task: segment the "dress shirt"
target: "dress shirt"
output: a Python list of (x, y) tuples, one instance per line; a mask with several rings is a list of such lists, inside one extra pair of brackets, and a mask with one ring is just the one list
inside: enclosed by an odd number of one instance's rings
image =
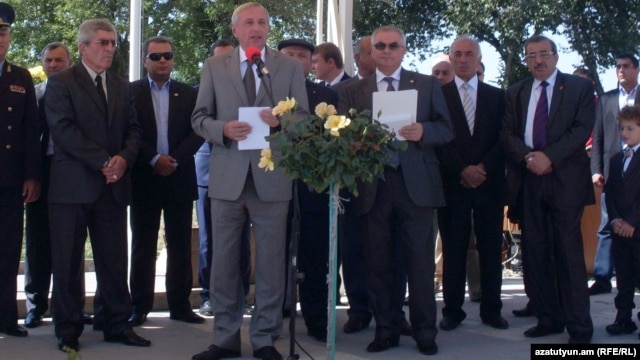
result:
[(345, 74), (345, 72), (343, 69), (338, 75), (338, 76), (334, 78), (331, 82), (325, 82), (326, 86), (332, 86), (341, 82), (342, 78)]
[(549, 85), (546, 87), (547, 93), (547, 100), (549, 107), (552, 101), (553, 89), (557, 76), (558, 71), (555, 69), (551, 76), (545, 80), (540, 80), (534, 79), (532, 86), (531, 94), (528, 107), (524, 141), (527, 146), (534, 149), (533, 142), (533, 128), (534, 118), (538, 101), (540, 97), (542, 87), (541, 86), (542, 81), (546, 81)]
[(85, 68), (89, 74), (90, 78), (93, 80), (94, 86), (98, 86), (95, 80), (96, 76), (100, 75), (102, 79), (102, 85), (107, 102), (108, 102), (108, 98), (106, 80), (106, 73), (104, 70), (103, 72), (99, 74), (93, 70), (83, 61), (82, 63)]
[(163, 84), (161, 88), (158, 88), (156, 83), (152, 79), (148, 77), (155, 116), (157, 137), (157, 142), (156, 146), (157, 153), (149, 163), (154, 167), (160, 155), (169, 155), (168, 130), (169, 98), (170, 94), (169, 90), (170, 84), (170, 79)]
[(627, 93), (627, 91), (621, 86), (619, 86), (619, 109), (621, 109), (626, 106), (634, 106), (635, 102), (635, 98), (637, 91), (637, 90), (640, 85), (640, 84), (637, 84), (631, 91)]
[(3, 70), (5, 61), (4, 59), (1, 63), (0, 61), (0, 77), (2, 76), (3, 72)]
[(387, 87), (389, 83), (383, 79), (386, 77), (392, 77), (393, 79), (392, 83), (397, 92), (399, 90), (399, 86), (401, 67), (398, 67), (392, 74), (386, 75), (381, 72), (376, 68), (376, 80), (378, 91), (382, 92), (386, 92)]

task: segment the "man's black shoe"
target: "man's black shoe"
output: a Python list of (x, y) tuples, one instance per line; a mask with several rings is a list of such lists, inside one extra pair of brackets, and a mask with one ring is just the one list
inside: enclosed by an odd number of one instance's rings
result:
[(523, 307), (525, 308), (520, 309), (516, 309), (512, 310), (512, 314), (517, 317), (529, 317), (534, 316), (533, 310), (528, 306)]
[(326, 342), (327, 340), (327, 331), (326, 327), (316, 327), (314, 328), (308, 328), (308, 335), (312, 337), (321, 342)]
[(438, 351), (438, 347), (435, 341), (433, 340), (432, 340), (421, 339), (416, 341), (419, 352), (425, 355), (435, 355)]
[(129, 346), (146, 347), (151, 345), (150, 341), (138, 335), (131, 329), (125, 329), (122, 333), (113, 335), (104, 334), (104, 340), (108, 342), (118, 342)]
[(631, 333), (635, 332), (638, 328), (633, 320), (628, 320), (626, 321), (617, 321), (610, 325), (606, 326), (606, 332), (611, 335), (631, 334)]
[[(181, 321), (189, 323), (204, 323), (205, 319), (191, 311), (189, 311), (182, 314), (171, 314), (169, 319)], [(146, 315), (145, 318), (146, 320)]]
[(210, 300), (206, 300), (200, 307), (199, 309), (199, 313), (202, 315), (207, 316), (213, 316), (213, 309), (211, 305)]
[(361, 317), (359, 317), (353, 316), (355, 317), (350, 317), (346, 323), (344, 324), (343, 329), (344, 333), (355, 333), (365, 329), (369, 327), (369, 324), (370, 320), (365, 322)]
[(25, 327), (30, 328), (34, 328), (38, 327), (43, 324), (42, 323), (42, 317), (37, 310), (30, 310), (27, 315), (24, 321), (24, 323)]
[(10, 336), (19, 337), (24, 337), (28, 336), (28, 331), (22, 327), (18, 325), (14, 325), (12, 326), (0, 328), (0, 333), (4, 332), (6, 334)]
[(375, 337), (373, 341), (366, 348), (367, 352), (381, 352), (386, 350), (392, 347), (397, 347), (399, 344), (399, 337)]
[(598, 280), (596, 280), (591, 286), (588, 291), (591, 296), (600, 294), (609, 293), (611, 292), (612, 288), (610, 281)]
[(200, 353), (193, 356), (191, 360), (215, 360), (233, 358), (237, 358), (241, 356), (241, 352), (238, 350), (233, 350), (220, 347), (215, 345), (211, 345), (206, 351)]
[(482, 322), (487, 325), (496, 329), (504, 330), (509, 328), (509, 324), (508, 323), (502, 316), (498, 315), (490, 318), (486, 318), (482, 319)]
[(440, 329), (447, 331), (453, 330), (457, 328), (460, 324), (460, 322), (454, 319), (450, 316), (444, 316), (440, 322), (439, 325)]
[(254, 351), (253, 353), (253, 357), (258, 359), (265, 360), (283, 360), (283, 358), (281, 354), (272, 346), (264, 346), (259, 349)]
[(524, 336), (531, 338), (543, 337), (549, 335), (555, 334), (559, 334), (564, 332), (564, 327), (548, 327), (540, 324), (530, 328), (524, 332)]
[(133, 327), (142, 325), (147, 319), (147, 314), (138, 313), (134, 312), (130, 317), (128, 320), (129, 325)]
[(79, 342), (77, 337), (73, 336), (65, 336), (58, 338), (58, 349), (66, 353), (73, 351), (78, 352), (79, 350)]
[(83, 324), (88, 325), (92, 325), (93, 323), (93, 318), (90, 314), (83, 312), (82, 315), (82, 320)]

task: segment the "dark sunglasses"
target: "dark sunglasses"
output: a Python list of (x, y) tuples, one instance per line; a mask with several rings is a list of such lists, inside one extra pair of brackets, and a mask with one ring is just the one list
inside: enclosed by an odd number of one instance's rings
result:
[(99, 44), (103, 47), (107, 47), (110, 43), (114, 48), (117, 47), (117, 44), (115, 40), (105, 39), (101, 39), (92, 41), (94, 43)]
[(166, 52), (162, 53), (151, 53), (146, 55), (147, 58), (153, 61), (159, 61), (163, 56), (165, 59), (166, 60), (171, 60), (173, 57), (173, 52)]
[(400, 48), (404, 48), (404, 46), (399, 44), (400, 43), (395, 42), (388, 44), (381, 42), (379, 42), (373, 45), (376, 50), (383, 51), (388, 47), (391, 51), (394, 51)]

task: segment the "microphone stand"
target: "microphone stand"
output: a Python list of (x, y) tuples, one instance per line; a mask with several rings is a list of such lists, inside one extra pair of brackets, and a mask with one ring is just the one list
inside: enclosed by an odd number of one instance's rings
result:
[(272, 90), (271, 87), (272, 87), (270, 74), (267, 74), (266, 77), (269, 81), (269, 85), (265, 84), (265, 75), (261, 68), (257, 65), (256, 68), (258, 76), (261, 80), (261, 84), (265, 90), (269, 98), (272, 107), (275, 107), (275, 102), (272, 94)]
[(299, 360), (299, 355), (295, 353), (296, 336), (297, 292), (297, 284), (302, 278), (303, 274), (298, 274), (297, 261), (298, 246), (300, 234), (300, 212), (298, 194), (298, 190), (299, 180), (293, 180), (293, 212), (291, 222), (291, 229), (289, 249), (288, 280), (288, 290), (290, 297), (290, 320), (289, 324), (290, 338), (289, 355), (286, 360)]

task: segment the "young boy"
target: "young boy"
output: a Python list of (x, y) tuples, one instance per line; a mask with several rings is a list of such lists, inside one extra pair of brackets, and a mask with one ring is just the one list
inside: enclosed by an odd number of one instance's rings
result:
[(615, 304), (617, 311), (615, 322), (605, 328), (610, 335), (631, 334), (638, 328), (632, 319), (632, 310), (635, 306), (633, 299), (635, 287), (640, 281), (640, 231), (635, 231), (640, 225), (640, 154), (638, 150), (640, 146), (640, 104), (632, 107), (628, 106), (623, 108), (618, 115), (621, 137), (623, 144), (623, 150), (612, 157), (609, 175), (605, 187), (607, 209), (613, 232), (612, 237), (612, 256), (615, 264), (618, 293), (615, 298)]

